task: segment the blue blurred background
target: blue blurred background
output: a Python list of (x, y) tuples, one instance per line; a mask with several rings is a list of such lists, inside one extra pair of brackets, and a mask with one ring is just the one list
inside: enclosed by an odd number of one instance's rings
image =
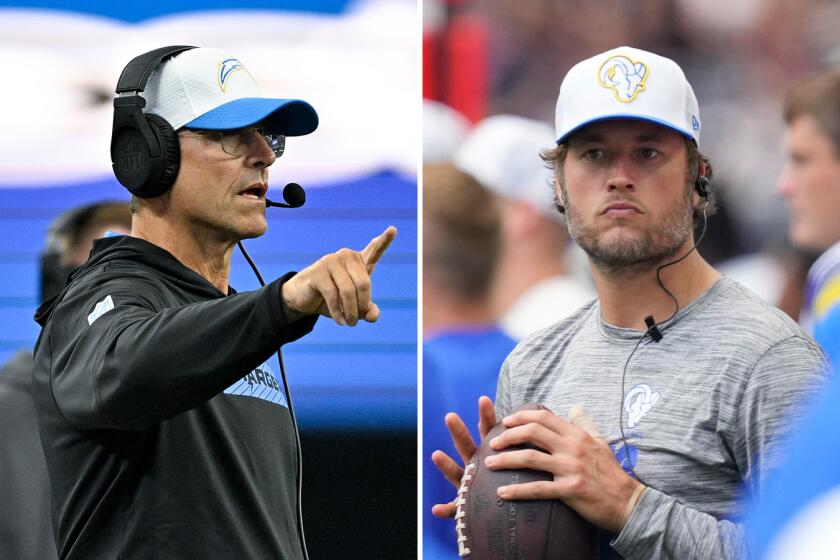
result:
[[(345, 0), (230, 0), (118, 2), (45, 0), (20, 2), (0, 1), (0, 56), (12, 61), (1, 96), (0, 120), (5, 131), (0, 146), (0, 364), (21, 348), (32, 348), (39, 330), (32, 318), (38, 300), (38, 258), (49, 223), (67, 208), (105, 199), (128, 201), (128, 194), (112, 177), (108, 152), (113, 89), (122, 66), (135, 55), (170, 43), (221, 47), (242, 59), (268, 96), (305, 98), (319, 111), (322, 126), (310, 137), (289, 139), (285, 156), (271, 169), (272, 198), (279, 201), (284, 183), (297, 181), (307, 189), (307, 205), (296, 210), (270, 209), (268, 234), (244, 243), (266, 279), (300, 268), (341, 247), (361, 249), (391, 223), (399, 229), (398, 237), (380, 262), (374, 276), (374, 298), (383, 311), (379, 322), (347, 329), (322, 319), (312, 334), (284, 349), (284, 358), (302, 434), (304, 453), (304, 516), (312, 559), (334, 557), (341, 546), (341, 558), (400, 558), (414, 556), (416, 541), (417, 279), (417, 193), (416, 162), (420, 151), (419, 16), (415, 2), (400, 0), (349, 2)], [(231, 285), (241, 292), (259, 286), (246, 261), (236, 252), (232, 262)]]

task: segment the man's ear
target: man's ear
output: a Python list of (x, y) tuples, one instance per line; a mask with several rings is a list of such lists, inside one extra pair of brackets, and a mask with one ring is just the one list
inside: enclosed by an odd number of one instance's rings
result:
[(559, 178), (555, 176), (554, 182), (555, 198), (555, 206), (560, 213), (565, 215), (565, 211), (566, 203), (563, 192), (562, 185)]

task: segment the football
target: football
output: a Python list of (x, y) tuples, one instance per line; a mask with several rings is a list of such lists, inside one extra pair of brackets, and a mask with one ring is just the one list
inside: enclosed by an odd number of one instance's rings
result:
[[(523, 469), (493, 471), (484, 466), (484, 458), (498, 453), (489, 446), (489, 441), (505, 430), (504, 424), (498, 423), (491, 429), (465, 468), (456, 503), (456, 529), (460, 557), (472, 560), (590, 560), (595, 557), (597, 541), (596, 528), (560, 500), (526, 500), (506, 501), (498, 497), (497, 488), (505, 485), (553, 479), (551, 473)], [(541, 405), (526, 404), (516, 410), (547, 409)], [(523, 449), (529, 446), (512, 446), (503, 451)]]

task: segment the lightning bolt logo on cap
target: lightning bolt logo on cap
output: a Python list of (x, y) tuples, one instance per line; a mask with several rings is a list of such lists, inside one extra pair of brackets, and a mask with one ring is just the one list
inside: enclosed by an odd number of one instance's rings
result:
[(235, 72), (243, 68), (241, 63), (238, 59), (230, 58), (219, 63), (218, 82), (220, 89), (225, 92), (228, 79)]

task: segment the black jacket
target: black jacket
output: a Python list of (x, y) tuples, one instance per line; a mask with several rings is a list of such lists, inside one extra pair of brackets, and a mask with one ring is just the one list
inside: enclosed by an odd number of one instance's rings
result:
[(313, 329), (316, 316), (289, 323), (284, 319), (280, 289), (288, 275), (254, 292), (225, 295), (166, 251), (141, 239), (126, 236), (97, 240), (87, 263), (75, 273), (67, 290), (40, 308), (35, 318), (43, 327), (36, 350), (33, 388), (53, 496), (53, 515), (60, 558), (101, 560), (245, 558), (250, 559), (300, 559), (302, 554), (297, 531), (296, 474), (297, 461), (293, 431), (282, 387), (266, 362), (282, 343), (293, 341)]

